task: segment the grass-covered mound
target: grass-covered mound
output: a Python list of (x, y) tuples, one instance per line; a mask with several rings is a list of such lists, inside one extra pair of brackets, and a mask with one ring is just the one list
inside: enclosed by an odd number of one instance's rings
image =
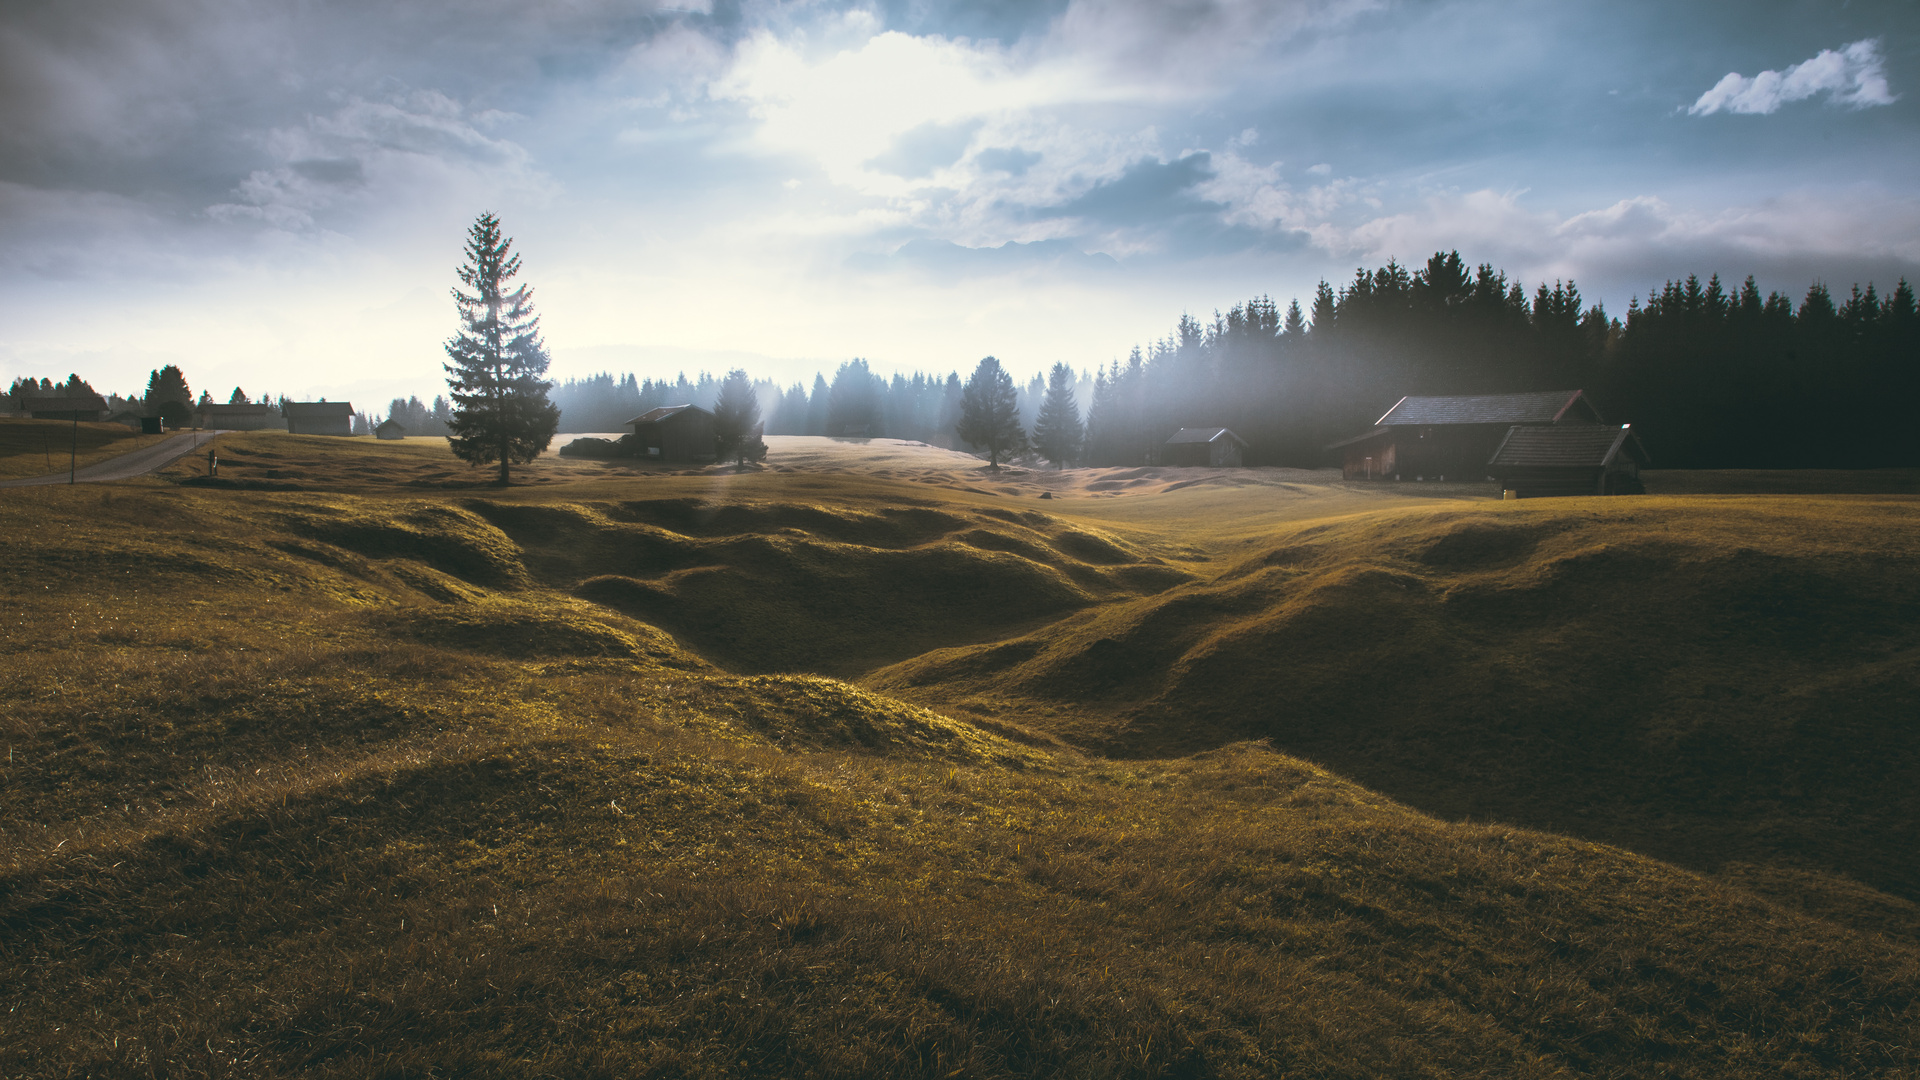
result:
[(1840, 871), (1911, 900), (1920, 898), (1920, 721), (1920, 511), (1907, 502), (1751, 498), (1710, 500), (1575, 500), (1384, 512), (1292, 527), (1214, 579), (1088, 613), (1005, 643), (933, 652), (878, 674), (875, 686), (1013, 713), (1103, 752), (1155, 756), (1260, 736), (1440, 813), (1518, 820), (1604, 838), (1708, 867), (1750, 860)]
[(668, 498), (611, 503), (473, 502), (473, 510), (515, 541), (530, 572), (543, 583), (662, 627), (709, 658), (737, 671), (855, 674), (956, 641), (990, 640), (1114, 596), (1158, 592), (1191, 576), (1097, 529), (1072, 525), (1033, 511), (935, 509), (920, 498), (889, 499), (872, 506), (735, 497), (727, 499)]

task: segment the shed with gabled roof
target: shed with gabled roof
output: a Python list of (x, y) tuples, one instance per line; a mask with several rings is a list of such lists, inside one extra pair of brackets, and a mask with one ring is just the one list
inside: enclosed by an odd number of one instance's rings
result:
[(1616, 425), (1513, 425), (1486, 465), (1489, 472), (1513, 498), (1645, 493), (1638, 472), (1650, 459), (1629, 424)]
[(1249, 444), (1225, 427), (1189, 428), (1182, 427), (1166, 442), (1164, 452), (1165, 464), (1178, 466), (1241, 467), (1244, 463), (1244, 452)]
[(710, 463), (717, 459), (716, 433), (713, 413), (699, 406), (684, 404), (655, 408), (627, 422), (634, 430), (635, 455), (644, 460), (672, 463)]
[(406, 437), (407, 429), (404, 425), (395, 419), (388, 418), (374, 428), (374, 434), (378, 440), (402, 440)]
[(1514, 424), (1597, 425), (1605, 421), (1583, 390), (1557, 390), (1506, 394), (1402, 397), (1375, 422), (1374, 429), (1327, 447), (1342, 452), (1344, 479), (1478, 480), (1486, 475), (1484, 465)]

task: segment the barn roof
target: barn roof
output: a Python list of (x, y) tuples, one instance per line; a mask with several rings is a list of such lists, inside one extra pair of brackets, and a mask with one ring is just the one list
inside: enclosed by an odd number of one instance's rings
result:
[(290, 419), (310, 419), (351, 418), (354, 412), (350, 402), (326, 402), (288, 402), (284, 409), (284, 415)]
[(20, 396), (16, 398), (17, 407), (23, 411), (39, 412), (44, 411), (72, 412), (105, 411), (108, 406), (104, 398), (97, 393), (59, 394), (40, 396)]
[(1344, 440), (1327, 445), (1325, 449), (1331, 450), (1338, 449), (1364, 442), (1385, 435), (1391, 434), (1391, 429), (1383, 427), (1376, 427), (1368, 431)]
[(1629, 425), (1515, 425), (1489, 460), (1489, 468), (1536, 468), (1541, 467), (1604, 468), (1623, 455), (1643, 464), (1649, 459)]
[(1228, 429), (1221, 427), (1199, 428), (1186, 428), (1182, 427), (1167, 441), (1167, 445), (1184, 444), (1206, 444), (1224, 438), (1245, 447), (1249, 444)]
[(388, 418), (375, 427), (375, 431), (385, 431), (391, 429), (397, 429), (404, 432), (408, 429), (399, 421), (392, 418)]
[(1599, 415), (1581, 390), (1556, 390), (1513, 394), (1404, 397), (1375, 422), (1377, 427), (1416, 425), (1551, 423), (1574, 418), (1599, 420)]
[(204, 405), (197, 406), (198, 410), (210, 416), (218, 417), (225, 416), (230, 417), (264, 415), (273, 411), (273, 406), (266, 403), (209, 403)]
[(710, 416), (712, 415), (709, 411), (691, 404), (659, 407), (626, 422), (626, 425), (657, 423), (667, 420), (685, 413), (689, 410)]

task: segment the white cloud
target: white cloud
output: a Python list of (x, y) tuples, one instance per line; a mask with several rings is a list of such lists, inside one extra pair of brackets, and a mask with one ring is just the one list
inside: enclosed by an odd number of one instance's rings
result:
[(1863, 39), (1838, 50), (1822, 50), (1817, 56), (1781, 71), (1766, 70), (1751, 78), (1730, 72), (1686, 110), (1693, 115), (1708, 115), (1723, 111), (1747, 114), (1772, 114), (1783, 105), (1826, 93), (1830, 103), (1858, 108), (1891, 104), (1895, 99), (1886, 80), (1878, 39)]

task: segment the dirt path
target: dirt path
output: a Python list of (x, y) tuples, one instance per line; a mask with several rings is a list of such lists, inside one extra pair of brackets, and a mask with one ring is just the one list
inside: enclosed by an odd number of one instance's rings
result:
[(0, 481), (0, 487), (40, 486), (76, 482), (97, 482), (122, 480), (145, 474), (172, 462), (196, 449), (218, 432), (203, 432), (178, 434), (147, 447), (129, 452), (80, 469), (70, 475), (68, 470), (43, 476)]

